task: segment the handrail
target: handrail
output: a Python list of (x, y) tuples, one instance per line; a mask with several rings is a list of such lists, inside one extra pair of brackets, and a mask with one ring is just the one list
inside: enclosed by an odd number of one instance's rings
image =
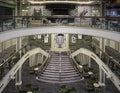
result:
[[(101, 59), (108, 68), (112, 71), (114, 70), (112, 65), (112, 68), (110, 64), (111, 63), (116, 64), (114, 65), (118, 67), (119, 70), (120, 68), (120, 64), (114, 59), (105, 52), (99, 48), (99, 46), (92, 42), (86, 41), (85, 40), (81, 40), (81, 42), (79, 41), (77, 44), (77, 46), (78, 44), (79, 46), (82, 41), (82, 44), (86, 44), (88, 45), (83, 45), (81, 48), (86, 48), (92, 51), (93, 52), (98, 56), (99, 56), (100, 59)], [(100, 57), (95, 51), (93, 50), (95, 49), (91, 49), (94, 47), (97, 48), (99, 50), (99, 54), (101, 51), (101, 55)], [(120, 77), (118, 73), (117, 74), (117, 69), (115, 73), (115, 70), (114, 73), (119, 79)], [(105, 60), (101, 57), (103, 54), (105, 59), (106, 58), (108, 60)], [(76, 62), (75, 58), (73, 59), (72, 60)], [(80, 50), (78, 49), (74, 51)], [(91, 47), (86, 47), (89, 46)], [(80, 46), (78, 47), (80, 48)], [(74, 47), (74, 49), (75, 49), (75, 48)], [(73, 51), (73, 53), (74, 53), (74, 52)], [(106, 61), (107, 61), (107, 62), (106, 63)], [(78, 64), (78, 66), (79, 66), (79, 65)]]
[[(69, 56), (71, 61), (72, 62), (74, 67), (76, 68), (74, 69), (78, 69), (77, 70), (80, 74), (80, 76), (82, 72), (80, 68), (78, 63), (76, 62), (77, 61), (72, 58), (71, 57), (71, 56)], [(72, 54), (71, 50), (70, 52), (70, 55)]]
[(80, 76), (82, 73), (82, 67), (80, 70), (80, 65), (77, 63), (75, 59), (71, 58), (71, 63), (72, 61), (74, 67), (78, 72)]
[(43, 18), (48, 18), (46, 17), (51, 18), (99, 18), (112, 19), (119, 19), (120, 21), (120, 16), (112, 16), (114, 17), (110, 16), (76, 16), (64, 15), (66, 16), (62, 15), (58, 15), (46, 16), (18, 16), (4, 15), (0, 15), (0, 19), (13, 18), (38, 18), (36, 17)]
[[(16, 63), (20, 59), (20, 57), (18, 57), (20, 55), (19, 52), (25, 49), (26, 50), (26, 48), (28, 46), (35, 42), (36, 40), (35, 41), (32, 41), (25, 45), (20, 49), (14, 53), (11, 56), (9, 56), (10, 57), (4, 60), (3, 63), (0, 64), (0, 69), (3, 69), (4, 65), (8, 63), (8, 65), (10, 65), (9, 69), (11, 69)], [(12, 58), (14, 58), (15, 57), (15, 59), (17, 59), (17, 60), (13, 61), (13, 63), (10, 63), (10, 61), (12, 61)], [(4, 77), (4, 76), (1, 76), (1, 79), (2, 79), (2, 77)], [(47, 61), (47, 59), (44, 60)], [(26, 52), (29, 50), (25, 51)], [(43, 55), (45, 55), (45, 53)], [(43, 51), (43, 50), (40, 50)], [(18, 55), (18, 56), (17, 55)], [(17, 56), (17, 57), (16, 57)], [(11, 64), (11, 65), (10, 64)]]
[[(5, 63), (6, 65), (6, 62), (13, 58), (15, 56), (21, 51), (26, 48), (26, 47), (31, 45), (32, 44), (38, 40), (34, 40), (30, 42), (23, 46), (22, 45), (22, 49), (21, 47), (18, 51), (14, 52), (10, 57), (9, 55), (9, 58), (3, 60), (5, 61), (1, 64), (0, 65), (0, 69), (2, 65), (3, 66)], [(42, 44), (44, 44), (43, 42)]]
[[(40, 48), (37, 48), (33, 49), (29, 51), (21, 57), (21, 59), (17, 61), (17, 63), (12, 67), (13, 68), (9, 70), (9, 71), (0, 82), (0, 93), (3, 91), (3, 90), (7, 85), (12, 78), (13, 76), (14, 78), (14, 76), (21, 67), (23, 64), (30, 56), (43, 52), (44, 51)], [(49, 55), (49, 53), (48, 55), (46, 52), (42, 55), (47, 54), (46, 56), (48, 59)]]
[(39, 70), (37, 70), (33, 72), (37, 75), (40, 75), (44, 70), (44, 69), (46, 66), (48, 62), (48, 60), (50, 57), (50, 56), (46, 58), (39, 67), (35, 67)]
[[(113, 61), (115, 65), (116, 64), (119, 68), (120, 66), (120, 64), (116, 61), (114, 60), (116, 59), (114, 59), (101, 49), (100, 48), (98, 45), (92, 42), (83, 40), (81, 40), (79, 41), (73, 45), (71, 46), (75, 46), (82, 44), (80, 43), (85, 44), (90, 44), (91, 46), (91, 48), (95, 46), (95, 48), (96, 48), (100, 51), (110, 60), (112, 60), (112, 63)], [(81, 46), (83, 47), (85, 47), (85, 45)], [(92, 51), (94, 51), (93, 49)], [(75, 48), (74, 47), (74, 49), (75, 49)], [(79, 46), (79, 47), (80, 47), (80, 46)]]
[(79, 49), (70, 55), (72, 59), (73, 58), (74, 60), (74, 57), (81, 53), (85, 54), (86, 55), (87, 55), (95, 60), (95, 61), (104, 72), (111, 81), (112, 81), (119, 91), (120, 91), (120, 80), (119, 79), (111, 69), (107, 66), (106, 65), (95, 53), (89, 50), (84, 48), (81, 48)]

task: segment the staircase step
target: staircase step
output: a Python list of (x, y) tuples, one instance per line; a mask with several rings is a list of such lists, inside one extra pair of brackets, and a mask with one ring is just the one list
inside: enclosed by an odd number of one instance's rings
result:
[[(71, 75), (77, 74), (78, 75), (77, 71), (76, 73), (61, 73), (62, 76)], [(54, 75), (54, 74), (59, 75), (59, 73), (46, 72), (43, 72), (43, 74), (47, 74)]]
[(72, 64), (69, 59), (69, 55), (68, 57), (67, 52), (64, 52), (60, 54), (61, 53), (52, 53), (54, 52), (50, 53), (51, 55), (51, 61), (50, 59), (45, 69), (37, 78), (37, 80), (44, 82), (55, 83), (65, 83), (76, 82), (82, 80), (82, 76), (80, 76), (78, 72), (77, 72)]
[(67, 63), (68, 64), (63, 63), (65, 64), (59, 64), (55, 63), (57, 64), (52, 63), (47, 65), (49, 66), (53, 66), (51, 67), (58, 66), (63, 66), (70, 67), (74, 67), (72, 65)]
[[(60, 70), (60, 67), (47, 67), (49, 68), (45, 68), (48, 70)], [(61, 70), (74, 70), (74, 68), (65, 68), (61, 67)]]
[(59, 81), (59, 78), (54, 77), (50, 77), (42, 76), (40, 78), (48, 80), (55, 80)]
[(39, 81), (50, 83), (61, 83), (59, 84), (64, 83), (69, 83), (78, 82), (84, 79), (84, 78), (77, 79), (69, 80), (62, 80), (50, 79), (43, 78), (39, 77), (41, 78), (35, 78)]
[(70, 78), (75, 77), (79, 77), (79, 75), (78, 74), (66, 75), (61, 75), (61, 73), (57, 74), (41, 74), (41, 76), (44, 76), (52, 78), (56, 77), (59, 78)]
[[(73, 70), (69, 70), (71, 71), (67, 70), (61, 70), (61, 74), (62, 73), (75, 73), (77, 71)], [(44, 70), (47, 72), (55, 73), (59, 73), (60, 71), (58, 70)]]

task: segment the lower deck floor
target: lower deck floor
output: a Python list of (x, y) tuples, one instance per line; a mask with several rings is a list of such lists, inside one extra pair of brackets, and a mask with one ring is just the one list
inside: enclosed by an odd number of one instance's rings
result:
[(91, 91), (87, 89), (86, 84), (87, 86), (87, 82), (91, 79), (89, 78), (85, 78), (84, 80), (77, 82), (64, 84), (60, 84), (48, 83), (37, 81), (35, 78), (37, 77), (34, 75), (29, 73), (28, 62), (27, 62), (23, 65), (22, 78), (22, 83), (21, 90), (18, 92), (17, 88), (15, 86), (15, 80), (10, 81), (10, 82), (4, 90), (3, 93), (27, 93), (25, 92), (29, 89), (27, 88), (31, 88), (37, 92), (32, 92), (35, 93), (61, 93), (61, 86), (65, 85), (66, 86), (68, 87), (66, 88), (75, 88), (76, 92), (74, 93), (119, 93), (119, 92), (115, 87), (110, 80), (106, 79), (106, 86), (104, 87), (100, 87), (97, 89), (91, 90)]

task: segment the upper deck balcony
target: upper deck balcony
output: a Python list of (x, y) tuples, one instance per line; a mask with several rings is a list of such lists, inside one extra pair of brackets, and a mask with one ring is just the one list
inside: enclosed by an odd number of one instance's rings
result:
[(51, 16), (0, 16), (0, 32), (1, 32), (13, 29), (29, 28), (33, 27), (48, 26), (72, 26), (85, 27), (94, 29), (98, 29), (110, 31), (115, 31), (120, 32), (120, 17), (113, 17), (105, 16), (107, 17), (97, 16), (77, 16), (61, 15), (55, 15)]

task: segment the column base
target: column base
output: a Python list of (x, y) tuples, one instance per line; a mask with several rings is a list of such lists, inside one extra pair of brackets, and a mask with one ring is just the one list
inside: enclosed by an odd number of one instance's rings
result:
[(14, 85), (18, 86), (22, 85), (22, 81), (18, 82)]
[(100, 86), (105, 86), (105, 83), (98, 82)]
[(21, 89), (22, 81), (18, 82), (14, 85), (16, 85), (16, 89), (19, 90)]

